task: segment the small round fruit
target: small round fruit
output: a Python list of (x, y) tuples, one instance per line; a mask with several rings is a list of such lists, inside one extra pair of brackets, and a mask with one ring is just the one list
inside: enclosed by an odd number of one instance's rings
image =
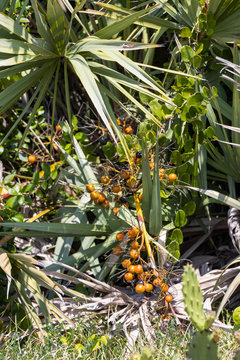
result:
[(123, 202), (123, 204), (128, 202), (128, 200), (126, 196), (121, 196), (120, 199), (119, 199), (122, 204)]
[(127, 269), (128, 268), (131, 266), (131, 260), (129, 259), (125, 259), (124, 261), (123, 259), (122, 266), (122, 267)]
[(145, 286), (142, 284), (137, 284), (135, 288), (136, 293), (144, 293), (145, 291)]
[(119, 119), (117, 119), (117, 122), (120, 127), (121, 125), (121, 120)]
[(128, 237), (132, 239), (133, 239), (137, 236), (139, 231), (138, 228), (134, 227), (132, 227), (132, 228), (128, 230)]
[(133, 249), (133, 250), (130, 251), (130, 257), (134, 259), (138, 258), (139, 254), (139, 252), (138, 251)]
[(120, 175), (121, 175), (121, 178), (125, 180), (129, 178), (130, 176), (130, 172), (126, 170), (124, 171), (122, 171)]
[(135, 156), (137, 156), (135, 157), (141, 159), (142, 157), (142, 152), (140, 151), (138, 151)]
[(169, 181), (172, 182), (176, 181), (178, 178), (176, 174), (174, 173), (172, 173), (168, 175)]
[(93, 200), (95, 205), (100, 205), (99, 200), (97, 199), (95, 199)]
[(123, 251), (122, 247), (118, 246), (117, 245), (114, 249), (113, 247), (113, 253), (117, 256), (121, 256), (123, 252)]
[(86, 190), (90, 193), (94, 191), (95, 190), (95, 186), (92, 184), (87, 184), (86, 186)]
[(100, 194), (96, 191), (92, 191), (90, 194), (90, 196), (92, 200), (99, 199)]
[(171, 302), (173, 299), (172, 295), (169, 294), (165, 296), (165, 301), (167, 302)]
[(127, 134), (132, 134), (133, 130), (131, 126), (130, 125), (124, 128), (124, 132)]
[(129, 272), (134, 273), (135, 273), (135, 267), (137, 266), (133, 265), (129, 265), (128, 270)]
[(162, 284), (162, 282), (160, 278), (155, 278), (153, 281), (153, 285), (156, 287), (160, 287)]
[(100, 193), (98, 199), (100, 203), (103, 203), (106, 199), (106, 197), (104, 193)]
[(141, 163), (141, 159), (140, 158), (136, 158), (135, 160), (135, 164), (140, 164)]
[(62, 130), (62, 128), (59, 124), (57, 125), (56, 126), (56, 132), (58, 132)]
[(109, 183), (110, 178), (107, 176), (102, 176), (101, 179), (101, 183), (105, 185)]
[(138, 195), (140, 196), (138, 197), (140, 202), (142, 202), (143, 196), (142, 198), (142, 193)]
[(163, 292), (167, 292), (168, 288), (168, 285), (166, 283), (162, 283), (161, 286), (162, 293)]
[(151, 283), (147, 283), (147, 281), (144, 285), (146, 293), (147, 292), (151, 292), (153, 289), (153, 285)]
[(139, 244), (138, 241), (132, 241), (130, 244), (131, 249), (138, 249), (139, 248)]
[(110, 207), (110, 202), (107, 200), (105, 200), (105, 201), (101, 203), (102, 208), (107, 209)]
[(143, 273), (143, 269), (142, 265), (139, 264), (135, 266), (135, 272), (136, 274), (140, 274)]
[(113, 212), (116, 216), (118, 213), (120, 208), (119, 207), (115, 207), (114, 209), (113, 207)]
[(114, 187), (113, 185), (112, 192), (115, 193), (119, 193), (121, 191), (121, 187), (119, 185), (115, 185)]
[(125, 235), (123, 232), (120, 232), (116, 234), (116, 239), (119, 241), (123, 240)]
[(145, 280), (146, 277), (145, 273), (142, 273), (137, 275), (138, 280)]
[(148, 164), (150, 165), (149, 166), (151, 170), (154, 168), (154, 163), (152, 162)]
[(133, 273), (129, 272), (128, 272), (126, 273), (125, 273), (124, 277), (127, 282), (131, 282), (134, 278), (134, 277)]
[(28, 158), (29, 163), (33, 164), (34, 163), (35, 163), (37, 159), (35, 155), (29, 155)]
[(99, 141), (101, 145), (106, 145), (107, 143), (107, 138), (103, 137), (99, 140)]

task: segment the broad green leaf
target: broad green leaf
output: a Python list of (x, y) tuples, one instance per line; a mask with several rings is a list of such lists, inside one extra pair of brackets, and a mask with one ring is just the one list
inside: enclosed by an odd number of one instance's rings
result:
[(196, 203), (194, 201), (190, 201), (188, 202), (184, 205), (183, 209), (186, 215), (190, 216), (193, 215), (196, 209)]
[(29, 44), (19, 40), (9, 39), (0, 39), (0, 52), (7, 54), (26, 55), (35, 55), (35, 53), (30, 49)]
[(2, 28), (7, 30), (8, 31), (12, 34), (14, 34), (20, 37), (30, 43), (31, 43), (32, 39), (32, 37), (30, 33), (22, 26), (20, 25), (15, 21), (6, 15), (2, 13), (0, 13), (0, 23)]
[(12, 66), (16, 65), (33, 60), (37, 56), (29, 55), (16, 55), (18, 56), (14, 56), (7, 58), (9, 59), (1, 60), (0, 61), (0, 66), (3, 67), (8, 66)]
[(176, 227), (183, 227), (187, 224), (187, 220), (185, 212), (182, 210), (178, 210), (175, 217), (175, 223)]
[(62, 9), (57, 1), (54, 1), (48, 0), (47, 7), (47, 19), (50, 26), (50, 30), (51, 32), (56, 45), (57, 50), (60, 54), (63, 52), (64, 48), (64, 42), (66, 33), (65, 24), (65, 18), (64, 13)]
[(193, 58), (195, 54), (194, 50), (188, 45), (186, 45), (182, 47), (180, 51), (181, 51), (182, 60), (185, 62), (190, 62)]

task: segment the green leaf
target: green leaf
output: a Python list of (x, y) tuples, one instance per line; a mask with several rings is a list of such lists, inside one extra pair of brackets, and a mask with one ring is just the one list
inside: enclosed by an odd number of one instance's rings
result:
[(171, 241), (175, 241), (179, 244), (182, 244), (183, 240), (183, 234), (181, 230), (179, 229), (174, 229), (171, 235)]
[(182, 210), (178, 210), (175, 217), (175, 221), (174, 222), (176, 227), (183, 227), (187, 224), (187, 220), (185, 212)]
[(193, 215), (196, 209), (196, 203), (193, 201), (189, 201), (189, 202), (185, 204), (183, 209), (186, 215), (190, 216)]
[(188, 45), (186, 45), (182, 47), (180, 51), (181, 51), (182, 60), (185, 62), (190, 62), (193, 58), (195, 54), (194, 50)]
[(190, 38), (192, 36), (192, 32), (190, 28), (186, 27), (184, 27), (181, 29), (180, 36), (183, 38)]
[(30, 43), (32, 42), (32, 37), (30, 33), (22, 26), (20, 25), (15, 21), (13, 19), (2, 13), (0, 13), (0, 23), (2, 28), (6, 30), (11, 34), (14, 34), (20, 37)]

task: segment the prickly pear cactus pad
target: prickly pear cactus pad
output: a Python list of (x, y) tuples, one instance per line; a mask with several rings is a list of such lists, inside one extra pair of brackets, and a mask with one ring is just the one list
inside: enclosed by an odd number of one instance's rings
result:
[(184, 299), (185, 309), (192, 323), (199, 331), (203, 331), (205, 328), (205, 314), (203, 308), (203, 297), (200, 288), (196, 273), (191, 264), (184, 267), (183, 284), (182, 290)]
[(210, 332), (205, 330), (206, 331), (200, 332), (199, 332), (194, 336), (189, 348), (188, 355), (187, 353), (189, 359), (196, 360), (217, 360), (219, 359), (217, 353), (218, 352), (217, 348), (217, 344), (213, 341), (213, 336)]

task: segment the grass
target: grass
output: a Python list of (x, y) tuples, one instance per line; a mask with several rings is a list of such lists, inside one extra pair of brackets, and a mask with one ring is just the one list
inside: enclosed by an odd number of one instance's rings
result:
[[(21, 332), (17, 329), (7, 332), (1, 333), (0, 338), (1, 341), (0, 354), (0, 360), (50, 360), (54, 359), (63, 360), (71, 359), (98, 360), (123, 360), (121, 359), (141, 360), (140, 354), (149, 346), (142, 337), (139, 340), (134, 354), (126, 355), (126, 340), (122, 333), (111, 334), (105, 318), (94, 315), (90, 315), (84, 319), (80, 319), (76, 325), (75, 329), (65, 329), (63, 325), (58, 326), (52, 325), (46, 327), (46, 334), (45, 342), (41, 343), (35, 333)], [(192, 333), (190, 327), (184, 330), (176, 326), (174, 318), (162, 326), (160, 323), (155, 325), (157, 337), (154, 350), (149, 360), (167, 360), (171, 359), (178, 360), (186, 360), (187, 345), (191, 339)], [(238, 346), (234, 338), (230, 333), (222, 332), (219, 340), (220, 360), (229, 360), (234, 358), (234, 354), (237, 350)]]

